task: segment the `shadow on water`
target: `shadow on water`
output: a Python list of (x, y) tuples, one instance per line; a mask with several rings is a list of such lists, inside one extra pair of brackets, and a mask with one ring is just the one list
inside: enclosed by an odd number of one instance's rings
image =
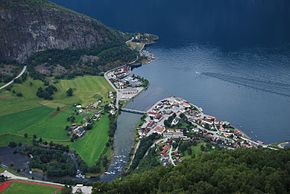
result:
[(12, 166), (16, 169), (27, 169), (28, 167), (29, 158), (26, 156), (22, 154), (16, 153), (16, 148), (5, 147), (1, 147), (0, 150), (0, 163), (3, 165), (8, 166), (6, 167)]

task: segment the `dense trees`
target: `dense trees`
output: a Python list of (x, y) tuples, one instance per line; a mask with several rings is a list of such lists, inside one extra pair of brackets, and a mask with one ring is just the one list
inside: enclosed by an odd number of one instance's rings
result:
[(66, 95), (70, 97), (71, 96), (73, 96), (73, 92), (72, 88), (70, 88), (66, 91)]
[(48, 177), (57, 177), (70, 176), (74, 176), (76, 173), (76, 171), (74, 163), (72, 160), (65, 151), (66, 150), (58, 149), (51, 149), (43, 148), (35, 146), (25, 146), (21, 148), (20, 152), (27, 155), (31, 156), (29, 165), (31, 169), (32, 168), (40, 169), (47, 174)]
[(175, 119), (176, 115), (175, 112), (174, 114), (170, 116), (167, 120), (164, 121), (164, 125), (168, 128), (171, 128), (172, 127), (171, 124), (174, 119)]
[(12, 148), (15, 148), (17, 145), (17, 143), (16, 143), (12, 141), (13, 142), (9, 142), (8, 146)]
[(122, 180), (116, 180), (111, 183), (97, 183), (95, 184), (93, 193), (280, 193), (290, 193), (290, 150), (280, 150), (278, 151), (266, 149), (240, 149), (232, 151), (218, 151), (204, 154), (200, 157), (184, 161), (175, 167), (160, 167), (141, 173), (133, 174), (126, 177)]
[(46, 86), (44, 89), (41, 87), (39, 87), (36, 94), (39, 98), (42, 98), (47, 100), (51, 100), (53, 99), (53, 95), (57, 90), (57, 88), (56, 87), (52, 85), (50, 85)]
[(154, 133), (154, 134), (151, 135), (142, 139), (140, 142), (140, 144), (137, 150), (134, 158), (130, 167), (130, 171), (132, 171), (138, 167), (139, 163), (142, 159), (146, 153), (149, 148), (153, 145), (154, 141), (155, 141), (160, 138), (160, 135)]
[[(29, 68), (32, 69), (32, 77), (35, 79), (43, 79), (43, 75), (35, 71), (34, 67), (41, 64), (45, 65), (45, 68), (49, 69), (49, 76), (55, 76), (58, 78), (70, 78), (87, 74), (93, 75), (97, 75), (113, 67), (130, 62), (137, 58), (138, 52), (130, 49), (127, 45), (122, 42), (116, 41), (103, 46), (97, 48), (72, 50), (67, 49), (61, 50), (54, 49), (42, 51), (34, 54), (33, 56), (28, 59)], [(54, 71), (56, 66), (60, 66), (64, 67), (65, 71)]]

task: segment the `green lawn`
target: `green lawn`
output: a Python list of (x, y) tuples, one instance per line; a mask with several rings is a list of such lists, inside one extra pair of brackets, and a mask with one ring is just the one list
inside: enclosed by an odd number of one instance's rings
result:
[(52, 187), (47, 186), (35, 185), (31, 184), (19, 183), (14, 182), (5, 190), (4, 191), (2, 194), (60, 194), (61, 192), (61, 191), (56, 189)]
[[(73, 89), (74, 96), (70, 98), (69, 99), (65, 98), (65, 92), (57, 94), (57, 98), (62, 99), (58, 102), (68, 103), (72, 104), (73, 103), (80, 103), (86, 105), (95, 101), (96, 98), (100, 96), (101, 97), (106, 101), (108, 100), (108, 92), (113, 90), (109, 84), (103, 77), (97, 76), (86, 76), (82, 77), (78, 77), (72, 80), (61, 80), (59, 84), (57, 85), (58, 89), (62, 91), (66, 91), (69, 87)], [(65, 102), (62, 100), (65, 99)]]
[(187, 159), (186, 158), (188, 159), (194, 156), (196, 157), (202, 154), (201, 146), (203, 145), (204, 147), (206, 144), (205, 142), (201, 142), (196, 145), (195, 146), (191, 146), (192, 153), (190, 156), (187, 151), (183, 154), (185, 154), (183, 157), (183, 159)]
[(91, 130), (82, 138), (78, 140), (71, 145), (71, 148), (75, 150), (80, 156), (89, 166), (93, 166), (96, 162), (105, 148), (107, 142), (109, 138), (108, 136), (109, 126), (109, 120), (108, 115), (103, 115), (101, 119), (96, 123), (92, 130)]
[(202, 153), (201, 148), (202, 145), (205, 145), (205, 143), (201, 143), (197, 144), (197, 145), (192, 147), (192, 154), (196, 156), (200, 155)]
[(28, 127), (23, 129), (21, 132), (23, 134), (25, 133), (33, 135), (34, 134), (38, 136), (36, 137), (40, 137), (53, 141), (62, 141), (69, 140), (69, 136), (68, 138), (67, 133), (65, 130), (65, 126), (68, 124), (67, 119), (70, 115), (71, 110), (70, 109), (62, 111), (57, 111), (53, 109), (51, 110), (53, 111), (49, 113), (40, 119), (39, 118), (38, 122), (33, 123)]
[[(44, 86), (40, 80), (33, 80), (30, 78), (22, 84), (13, 84), (11, 91), (4, 90), (0, 92), (0, 146), (6, 146), (12, 141), (19, 143), (32, 143), (32, 136), (34, 135), (46, 141), (50, 141), (67, 145), (71, 144), (70, 138), (64, 128), (69, 124), (67, 119), (71, 114), (73, 110), (73, 105), (79, 103), (85, 106), (94, 102), (101, 97), (103, 101), (108, 102), (108, 91), (114, 91), (104, 78), (100, 76), (84, 76), (69, 80), (60, 80), (55, 85), (58, 90), (54, 96), (54, 100), (50, 101), (41, 99), (36, 96), (37, 89)], [(106, 114), (84, 137), (71, 145), (80, 155), (89, 165), (93, 165), (103, 151), (108, 140), (108, 128), (109, 120)], [(73, 97), (67, 97), (66, 95), (67, 88), (73, 88)], [(23, 97), (18, 97), (12, 92), (14, 89), (15, 93), (19, 92), (23, 93)], [(24, 133), (28, 133), (28, 138), (24, 138)], [(57, 106), (61, 108), (60, 111), (56, 111)], [(82, 118), (76, 118), (79, 120)]]
[(47, 107), (42, 106), (28, 110), (23, 111), (10, 114), (6, 115), (0, 117), (0, 133), (19, 133), (19, 131), (23, 130), (38, 122), (45, 117), (50, 114), (53, 110), (53, 109)]

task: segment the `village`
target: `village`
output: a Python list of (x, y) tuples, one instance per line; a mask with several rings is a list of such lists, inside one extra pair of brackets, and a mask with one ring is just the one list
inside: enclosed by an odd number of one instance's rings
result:
[(109, 91), (108, 96), (110, 103), (104, 105), (103, 102), (104, 101), (100, 98), (95, 100), (97, 101), (93, 103), (86, 106), (82, 106), (81, 104), (75, 104), (74, 106), (74, 110), (72, 114), (67, 120), (71, 122), (71, 126), (67, 126), (66, 129), (71, 137), (72, 142), (76, 139), (83, 137), (86, 132), (92, 128), (94, 123), (100, 119), (104, 111), (108, 111), (110, 115), (115, 115), (117, 111), (116, 107), (115, 106), (116, 96), (115, 92)]
[[(125, 65), (121, 67), (114, 69), (110, 71), (105, 74), (105, 77), (112, 86), (117, 92), (117, 99), (116, 103), (120, 100), (128, 101), (129, 100), (136, 96), (143, 90), (148, 87), (148, 83), (149, 84), (147, 80), (141, 77), (134, 74), (132, 74), (130, 66)], [(117, 103), (116, 107), (119, 105)]]
[(150, 135), (156, 133), (163, 137), (153, 145), (158, 147), (161, 162), (165, 165), (170, 163), (174, 165), (178, 162), (182, 160), (182, 154), (179, 150), (175, 142), (186, 142), (192, 140), (199, 140), (201, 139), (209, 142), (212, 148), (219, 147), (229, 149), (241, 148), (242, 147), (247, 148), (268, 147), (258, 140), (257, 142), (252, 140), (241, 131), (231, 126), (229, 122), (221, 121), (214, 117), (203, 113), (202, 109), (190, 103), (183, 99), (176, 97), (169, 97), (158, 102), (150, 108), (142, 119), (142, 123), (138, 129), (138, 134), (139, 140)]

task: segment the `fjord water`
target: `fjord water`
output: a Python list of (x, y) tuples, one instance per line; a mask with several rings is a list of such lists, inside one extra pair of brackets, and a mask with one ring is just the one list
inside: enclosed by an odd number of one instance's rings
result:
[[(289, 123), (290, 115), (290, 0), (284, 0), (184, 0), (180, 1), (176, 0), (81, 0), (53, 0), (57, 3), (96, 18), (107, 25), (122, 31), (135, 32), (149, 32), (160, 36), (158, 43), (148, 48), (157, 58), (150, 64), (134, 70), (134, 72), (150, 80), (150, 88), (134, 99), (128, 106), (139, 109), (145, 110), (158, 100), (168, 96), (179, 96), (203, 108), (204, 112), (213, 115), (222, 120), (226, 120), (241, 129), (254, 139), (261, 140), (268, 143), (290, 140), (290, 127)], [(117, 129), (125, 133), (120, 133), (116, 140), (129, 135), (123, 127), (129, 127), (125, 124), (120, 124)], [(119, 123), (129, 123), (127, 115), (119, 118)], [(122, 148), (129, 150), (132, 144), (128, 143)], [(134, 123), (130, 122), (130, 127), (134, 128)], [(137, 124), (138, 118), (134, 118)]]

